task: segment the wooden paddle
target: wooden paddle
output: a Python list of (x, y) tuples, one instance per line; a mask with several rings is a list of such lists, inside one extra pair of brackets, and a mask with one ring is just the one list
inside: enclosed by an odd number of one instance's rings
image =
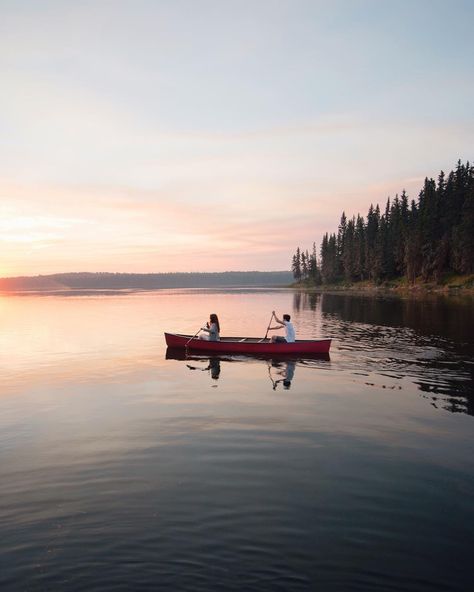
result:
[(272, 311), (272, 313), (267, 329), (264, 339), (264, 340), (267, 339), (268, 332), (270, 328), (272, 320), (273, 320), (274, 313)]
[(197, 336), (202, 329), (201, 327), (186, 343), (185, 346), (185, 351), (187, 351), (187, 347), (190, 342)]

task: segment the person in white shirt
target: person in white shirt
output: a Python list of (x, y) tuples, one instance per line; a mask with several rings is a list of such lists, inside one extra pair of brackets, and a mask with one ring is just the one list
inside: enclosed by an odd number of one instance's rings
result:
[(291, 318), (289, 314), (283, 314), (283, 320), (278, 319), (276, 316), (275, 311), (272, 312), (273, 317), (278, 325), (274, 327), (269, 327), (269, 330), (278, 330), (284, 327), (286, 333), (285, 337), (279, 336), (272, 336), (271, 341), (274, 342), (291, 343), (295, 342), (295, 330), (293, 325), (291, 322)]

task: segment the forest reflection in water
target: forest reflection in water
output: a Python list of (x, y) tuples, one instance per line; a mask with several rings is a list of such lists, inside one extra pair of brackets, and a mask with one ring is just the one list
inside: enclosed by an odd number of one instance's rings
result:
[(293, 308), (296, 312), (315, 311), (321, 318), (320, 330), (325, 336), (339, 341), (339, 350), (344, 352), (344, 358), (337, 361), (346, 368), (373, 370), (399, 377), (409, 377), (433, 405), (453, 412), (474, 413), (474, 296), (449, 297), (442, 295), (428, 295), (404, 298), (385, 294), (366, 294), (298, 292), (294, 294)]

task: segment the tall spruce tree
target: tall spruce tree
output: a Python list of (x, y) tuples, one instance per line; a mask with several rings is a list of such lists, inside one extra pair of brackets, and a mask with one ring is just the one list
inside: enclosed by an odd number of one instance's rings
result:
[(355, 226), (354, 235), (354, 263), (353, 261), (354, 269), (354, 279), (359, 281), (364, 280), (367, 276), (366, 272), (365, 255), (366, 250), (365, 243), (366, 237), (364, 219), (358, 214)]
[(354, 262), (355, 258), (355, 250), (354, 246), (355, 236), (355, 217), (347, 221), (343, 243), (344, 247), (341, 257), (342, 257), (342, 262), (344, 279), (349, 282), (353, 281), (355, 277), (355, 266)]
[(344, 259), (345, 243), (347, 227), (347, 219), (344, 211), (341, 216), (340, 223), (338, 229), (337, 239), (336, 246), (336, 263), (335, 273), (336, 277), (341, 278), (344, 274)]
[(301, 263), (300, 248), (298, 247), (292, 261), (292, 270), (294, 278), (297, 282), (301, 281), (302, 274), (301, 269)]

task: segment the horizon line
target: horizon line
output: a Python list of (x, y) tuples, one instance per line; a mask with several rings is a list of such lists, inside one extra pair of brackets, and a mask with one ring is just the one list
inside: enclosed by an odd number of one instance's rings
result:
[(211, 275), (237, 273), (263, 273), (267, 274), (276, 273), (291, 273), (291, 269), (273, 270), (237, 270), (215, 271), (184, 271), (162, 272), (124, 272), (102, 271), (71, 271), (48, 273), (41, 273), (33, 275), (0, 276), (0, 280), (8, 279), (29, 278), (50, 277), (64, 275), (131, 275), (188, 275), (192, 274), (199, 275)]

